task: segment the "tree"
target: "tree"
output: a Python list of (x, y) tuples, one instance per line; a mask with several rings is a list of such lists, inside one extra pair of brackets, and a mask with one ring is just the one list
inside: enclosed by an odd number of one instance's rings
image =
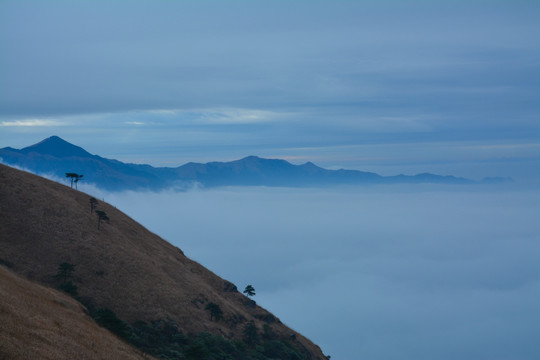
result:
[(74, 182), (77, 188), (78, 181), (85, 175), (80, 175), (76, 173), (65, 173), (66, 177), (71, 179), (71, 188), (73, 188), (73, 187)]
[(244, 327), (243, 332), (243, 339), (246, 344), (251, 345), (255, 344), (259, 339), (259, 337), (258, 330), (253, 320), (249, 321)]
[(68, 281), (71, 277), (75, 269), (75, 265), (65, 262), (58, 265), (58, 271), (54, 278), (62, 279), (62, 284), (59, 285), (59, 289), (73, 296), (78, 295), (78, 289), (76, 285), (72, 281)]
[(77, 185), (79, 181), (84, 175), (80, 174), (82, 175), (78, 175), (75, 179), (74, 181), (76, 188), (77, 189), (78, 189)]
[(254, 287), (251, 285), (247, 285), (244, 290), (243, 293), (250, 297), (254, 296), (256, 295)]
[(210, 313), (210, 319), (213, 320), (218, 321), (223, 318), (223, 313), (221, 309), (218, 304), (212, 303), (210, 303), (206, 305), (205, 310), (208, 310)]
[(92, 196), (89, 200), (90, 205), (91, 209), (91, 213), (93, 212), (96, 207), (98, 203), (98, 201), (93, 197)]
[(54, 276), (57, 278), (62, 279), (63, 283), (67, 282), (68, 278), (70, 278), (75, 269), (75, 265), (66, 262), (62, 262), (64, 263), (59, 264), (57, 274)]
[(108, 221), (109, 219), (109, 218), (105, 212), (101, 210), (97, 210), (95, 211), (98, 217), (98, 230), (100, 229), (100, 225), (101, 221)]

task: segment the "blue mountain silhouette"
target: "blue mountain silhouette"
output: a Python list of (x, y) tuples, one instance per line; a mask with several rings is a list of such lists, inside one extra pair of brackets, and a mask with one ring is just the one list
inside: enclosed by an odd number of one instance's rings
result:
[[(280, 159), (267, 159), (254, 156), (249, 156), (239, 160), (227, 162), (189, 163), (175, 168), (125, 163), (91, 154), (82, 148), (72, 144), (55, 135), (42, 141), (19, 150), (9, 147), (0, 149), (0, 157), (3, 163), (23, 168), (38, 174), (50, 174), (63, 178), (68, 171), (84, 175), (84, 180), (95, 184), (99, 187), (108, 190), (159, 190), (167, 188), (183, 188), (196, 184), (206, 187), (225, 186), (283, 186), (294, 187), (317, 186), (329, 186), (350, 184), (435, 183), (460, 184), (471, 184), (475, 181), (459, 177), (437, 175), (428, 173), (413, 175), (382, 176), (375, 173), (355, 170), (330, 170), (322, 168), (310, 162), (300, 165), (295, 165)], [(490, 182), (502, 180), (490, 178)]]

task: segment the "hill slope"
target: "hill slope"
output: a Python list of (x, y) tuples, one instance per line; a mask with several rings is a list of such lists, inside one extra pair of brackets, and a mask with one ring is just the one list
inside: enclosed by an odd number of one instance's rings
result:
[(0, 324), (0, 358), (14, 360), (41, 359), (61, 360), (84, 359), (92, 360), (109, 359), (136, 360), (155, 359), (127, 345), (105, 329), (99, 327), (86, 313), (82, 305), (67, 295), (55, 290), (31, 282), (0, 266), (0, 312), (2, 320)]
[[(105, 211), (110, 219), (110, 223), (102, 223), (99, 230), (96, 214), (91, 213), (88, 195), (65, 186), (0, 164), (0, 261), (11, 266), (12, 270), (32, 280), (52, 286), (58, 286), (59, 280), (55, 278), (59, 264), (66, 262), (76, 265), (72, 280), (77, 287), (80, 298), (91, 307), (112, 309), (119, 318), (128, 322), (165, 320), (173, 322), (182, 333), (190, 335), (205, 332), (222, 335), (226, 339), (242, 339), (242, 331), (247, 323), (253, 320), (259, 331), (268, 326), (277, 338), (291, 343), (306, 354), (306, 358), (323, 359), (323, 354), (319, 348), (301, 335), (288, 328), (277, 318), (237, 291), (235, 286), (185, 256), (182, 251), (155, 235), (115, 208), (100, 201), (97, 208)], [(223, 310), (223, 320), (211, 320), (209, 313), (205, 308), (210, 302), (216, 304)], [(295, 339), (290, 341), (292, 333)]]

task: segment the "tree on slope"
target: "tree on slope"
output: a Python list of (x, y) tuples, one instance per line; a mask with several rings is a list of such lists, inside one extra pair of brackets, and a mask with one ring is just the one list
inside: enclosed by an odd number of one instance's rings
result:
[(244, 290), (243, 293), (250, 297), (254, 296), (256, 294), (255, 291), (254, 287), (251, 285), (247, 285)]
[(65, 262), (62, 263), (58, 265), (58, 271), (55, 277), (60, 279), (65, 283), (71, 276), (75, 269), (75, 265)]
[(77, 175), (77, 176), (74, 181), (76, 189), (78, 189), (78, 186), (77, 185), (79, 181), (84, 175), (80, 174), (82, 175)]
[(78, 181), (85, 175), (75, 173), (65, 173), (66, 177), (71, 179), (71, 188), (73, 188), (73, 187), (74, 182), (77, 188)]
[(90, 205), (91, 209), (91, 213), (93, 212), (96, 207), (98, 203), (98, 201), (93, 197), (92, 196), (89, 200)]
[(100, 229), (100, 225), (101, 221), (108, 221), (109, 219), (109, 218), (105, 212), (101, 210), (97, 210), (95, 211), (98, 217), (98, 230)]
[(250, 320), (244, 327), (242, 332), (243, 334), (243, 339), (245, 343), (249, 345), (253, 345), (258, 342), (259, 338), (258, 330), (253, 320)]
[(78, 296), (78, 289), (76, 285), (72, 281), (68, 281), (71, 277), (75, 269), (75, 265), (65, 262), (58, 265), (58, 271), (55, 277), (62, 280), (62, 282), (59, 286), (59, 289), (73, 296)]
[(223, 318), (223, 312), (219, 306), (220, 305), (218, 305), (214, 303), (210, 303), (206, 305), (205, 310), (208, 310), (210, 313), (210, 319), (213, 320), (218, 321)]

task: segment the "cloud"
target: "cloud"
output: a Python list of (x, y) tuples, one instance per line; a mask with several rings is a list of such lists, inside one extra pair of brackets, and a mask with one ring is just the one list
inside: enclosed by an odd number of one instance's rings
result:
[(39, 119), (23, 119), (25, 120), (2, 121), (0, 122), (0, 126), (7, 127), (44, 127), (63, 126), (68, 124), (63, 122), (55, 120)]
[(253, 283), (257, 291), (256, 302), (273, 312), (285, 323), (304, 334), (320, 345), (325, 353), (344, 360), (363, 358), (392, 359), (518, 358), (534, 360), (540, 349), (537, 339), (540, 334), (536, 320), (539, 316), (540, 276), (538, 261), (540, 227), (536, 221), (540, 206), (540, 192), (511, 188), (464, 188), (433, 186), (376, 186), (317, 190), (270, 188), (229, 188), (189, 191), (181, 193), (103, 193), (99, 196), (126, 212), (151, 230), (182, 249), (189, 256), (240, 287)]
[(215, 124), (250, 124), (266, 122), (279, 120), (287, 116), (287, 114), (274, 111), (251, 109), (244, 109), (240, 108), (236, 109), (228, 108), (223, 109), (214, 109), (200, 110), (200, 119), (202, 123)]
[(125, 124), (129, 125), (133, 125), (140, 126), (145, 125), (145, 122), (139, 121), (126, 121)]
[(170, 125), (176, 124), (178, 126), (203, 125), (219, 125), (254, 124), (282, 120), (288, 116), (293, 115), (282, 111), (274, 111), (261, 109), (239, 108), (234, 108), (194, 108), (172, 109), (144, 110), (127, 112), (126, 115), (136, 118), (149, 118), (160, 119)]

